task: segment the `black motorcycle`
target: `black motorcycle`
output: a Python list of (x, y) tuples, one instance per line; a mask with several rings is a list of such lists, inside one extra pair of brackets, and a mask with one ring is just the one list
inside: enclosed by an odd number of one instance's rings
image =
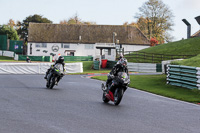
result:
[(47, 80), (46, 87), (51, 89), (55, 86), (53, 85), (57, 85), (57, 84), (64, 75), (62, 64), (58, 64), (60, 63), (57, 64), (51, 68), (51, 69), (48, 75), (47, 76)]
[[(125, 92), (127, 88), (129, 83), (130, 83), (130, 79), (128, 75), (126, 74), (128, 73), (123, 72), (119, 72), (117, 77), (116, 75), (113, 79), (111, 84), (109, 84), (107, 88), (105, 87), (104, 83), (102, 83), (102, 87), (103, 93), (102, 100), (106, 103), (110, 102), (108, 101), (113, 101), (115, 105), (118, 105), (120, 103), (124, 93)], [(111, 91), (113, 95), (113, 99), (109, 97), (107, 97), (107, 94), (109, 94), (109, 90)], [(112, 87), (112, 89), (109, 88)]]

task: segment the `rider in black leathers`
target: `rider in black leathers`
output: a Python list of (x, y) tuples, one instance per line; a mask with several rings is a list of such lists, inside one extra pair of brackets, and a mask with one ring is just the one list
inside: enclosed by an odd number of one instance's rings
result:
[[(47, 79), (47, 76), (54, 66), (59, 63), (62, 64), (63, 68), (63, 73), (65, 70), (64, 65), (65, 67), (64, 58), (65, 57), (59, 56), (58, 60), (56, 60), (55, 64), (54, 64), (48, 69), (47, 70), (46, 74), (44, 78), (45, 79)], [(60, 77), (59, 79), (58, 77), (56, 85), (59, 81), (60, 79)]]
[[(107, 88), (109, 84), (111, 84), (114, 77), (117, 76), (118, 72), (123, 72), (127, 73), (128, 77), (129, 75), (127, 65), (127, 60), (125, 58), (121, 57), (117, 63), (116, 65), (115, 63), (115, 65), (112, 69), (110, 73), (108, 74), (108, 78), (106, 82), (106, 86)], [(113, 91), (112, 88), (112, 84), (109, 89), (110, 89), (111, 93)]]

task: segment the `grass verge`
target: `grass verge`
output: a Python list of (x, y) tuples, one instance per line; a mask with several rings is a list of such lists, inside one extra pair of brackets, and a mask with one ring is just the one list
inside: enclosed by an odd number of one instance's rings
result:
[[(131, 75), (130, 78), (131, 78), (131, 82), (129, 86), (130, 87), (145, 91), (159, 95), (184, 101), (194, 103), (200, 103), (200, 91), (198, 90), (192, 90), (185, 88), (178, 87), (169, 85), (166, 84), (166, 75)], [(100, 80), (106, 81), (107, 77), (105, 76), (94, 76), (96, 77), (92, 77), (92, 78)]]
[(2, 56), (0, 56), (0, 61), (15, 61), (14, 58), (10, 57)]

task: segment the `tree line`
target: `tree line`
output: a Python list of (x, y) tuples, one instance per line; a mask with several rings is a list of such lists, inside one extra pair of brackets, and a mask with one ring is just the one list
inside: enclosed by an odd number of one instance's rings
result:
[[(170, 31), (172, 31), (173, 21), (173, 14), (169, 7), (160, 0), (148, 0), (140, 7), (139, 8), (139, 12), (135, 14), (134, 18), (136, 19), (136, 22), (131, 22), (130, 24), (126, 22), (122, 25), (130, 25), (135, 26), (139, 28), (143, 33), (150, 41), (152, 46), (156, 44), (161, 44), (165, 42), (169, 42), (173, 40), (173, 36), (170, 35)], [(8, 23), (3, 25), (0, 25), (0, 34), (7, 34), (9, 39), (14, 40), (23, 40), (27, 41), (28, 33), (28, 27), (30, 22), (39, 23), (52, 23), (54, 22), (50, 20), (47, 18), (42, 16), (42, 15), (35, 14), (29, 16), (25, 18), (22, 22), (18, 21), (15, 22), (14, 20), (10, 19)], [(69, 18), (70, 19), (65, 19), (61, 21), (60, 20), (60, 24), (77, 24), (96, 25), (96, 22), (94, 22), (82, 21), (78, 15), (76, 12), (76, 14)]]

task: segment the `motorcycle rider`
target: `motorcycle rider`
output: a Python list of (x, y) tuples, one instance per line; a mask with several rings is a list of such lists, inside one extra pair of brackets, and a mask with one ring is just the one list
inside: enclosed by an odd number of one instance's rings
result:
[[(118, 72), (123, 72), (127, 73), (128, 77), (129, 75), (127, 65), (127, 59), (126, 59), (122, 57), (121, 57), (117, 63), (112, 69), (110, 73), (108, 74), (108, 78), (106, 82), (106, 86), (108, 89), (108, 84), (109, 86), (116, 75), (117, 77)], [(113, 88), (112, 84), (109, 89), (109, 93), (105, 96), (107, 97), (113, 101), (114, 99), (113, 95), (113, 91), (112, 88), (113, 90), (112, 86)]]
[(120, 59), (124, 58), (123, 57), (123, 54), (120, 54), (120, 58), (119, 56), (117, 64), (119, 64)]
[[(47, 71), (45, 75), (44, 79), (47, 79), (47, 76), (51, 70), (52, 70), (55, 65), (59, 63), (62, 64), (63, 68), (63, 72), (65, 72), (65, 67), (64, 69), (65, 64), (64, 61), (64, 57), (63, 56), (59, 56), (58, 58), (59, 59), (55, 61), (55, 64), (51, 65), (49, 69), (47, 69)], [(56, 83), (55, 84), (57, 85), (60, 79), (61, 78), (58, 78)]]
[(27, 56), (26, 61), (27, 63), (31, 63), (31, 59)]

